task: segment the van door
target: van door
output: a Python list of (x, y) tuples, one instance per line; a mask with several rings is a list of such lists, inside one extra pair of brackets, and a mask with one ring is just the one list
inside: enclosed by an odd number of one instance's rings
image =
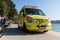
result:
[(24, 10), (22, 10), (19, 15), (19, 26), (23, 28), (24, 18), (25, 14), (24, 16)]

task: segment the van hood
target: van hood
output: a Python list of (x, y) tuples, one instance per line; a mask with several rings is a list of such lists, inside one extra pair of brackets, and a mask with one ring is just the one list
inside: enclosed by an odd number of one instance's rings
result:
[(48, 19), (46, 16), (36, 15), (27, 15), (34, 19)]

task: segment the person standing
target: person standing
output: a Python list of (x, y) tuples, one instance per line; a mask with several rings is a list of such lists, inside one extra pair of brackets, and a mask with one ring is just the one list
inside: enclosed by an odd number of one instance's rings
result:
[(4, 15), (1, 16), (1, 22), (3, 26), (6, 22), (6, 17), (5, 19)]
[(1, 33), (0, 38), (2, 37), (6, 27), (5, 26), (6, 18), (2, 15), (0, 15), (0, 28), (1, 28), (0, 33), (0, 35)]
[(1, 14), (1, 23), (2, 31), (3, 33), (6, 28), (5, 23), (6, 23), (6, 19), (3, 14), (2, 16)]

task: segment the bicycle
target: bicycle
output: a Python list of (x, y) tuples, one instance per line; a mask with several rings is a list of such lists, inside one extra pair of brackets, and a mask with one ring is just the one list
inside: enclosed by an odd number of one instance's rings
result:
[(6, 24), (1, 24), (0, 22), (0, 38), (3, 36), (6, 29), (6, 27), (10, 26)]

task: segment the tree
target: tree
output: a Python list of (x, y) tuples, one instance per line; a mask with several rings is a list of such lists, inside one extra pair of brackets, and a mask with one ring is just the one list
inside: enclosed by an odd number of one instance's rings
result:
[(4, 13), (6, 9), (5, 6), (6, 8), (5, 1), (1, 0), (0, 0), (0, 14), (4, 14)]
[(13, 20), (15, 15), (17, 14), (17, 9), (16, 11), (15, 5), (12, 0), (6, 0), (9, 11), (8, 14), (8, 19), (9, 19)]
[(8, 19), (9, 19), (13, 20), (15, 15), (17, 14), (17, 9), (16, 11), (15, 5), (12, 0), (0, 0), (0, 14), (6, 15), (4, 16)]

